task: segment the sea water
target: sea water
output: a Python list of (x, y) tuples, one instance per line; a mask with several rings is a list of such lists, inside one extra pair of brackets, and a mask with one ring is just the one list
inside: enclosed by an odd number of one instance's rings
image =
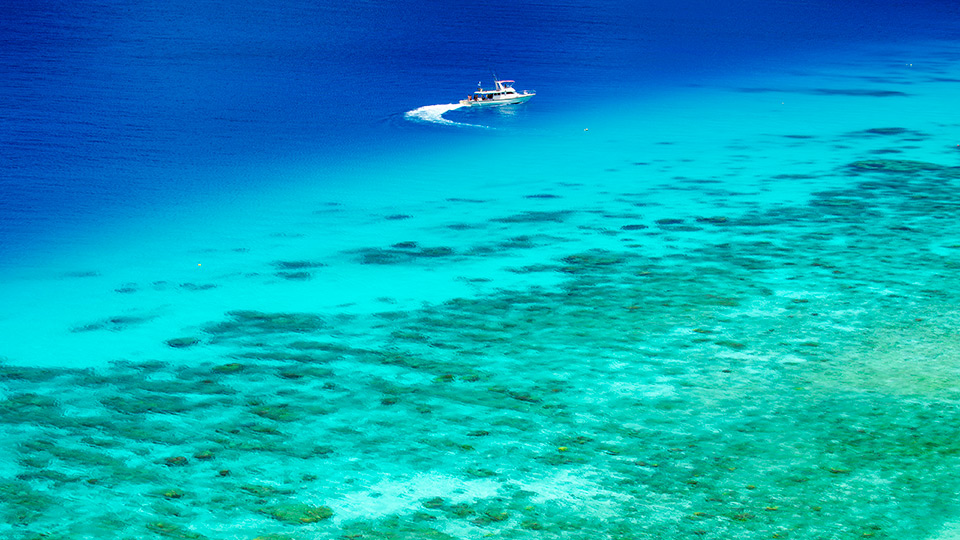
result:
[[(655, 2), (474, 4), (172, 2), (153, 6), (109, 1), (3, 6), (0, 34), (0, 536), (14, 538), (637, 538), (956, 538), (960, 533), (957, 296), (959, 151), (957, 93), (960, 14), (950, 3), (741, 2), (733, 5)], [(538, 95), (523, 106), (459, 108), (476, 81), (491, 87), (493, 70)]]

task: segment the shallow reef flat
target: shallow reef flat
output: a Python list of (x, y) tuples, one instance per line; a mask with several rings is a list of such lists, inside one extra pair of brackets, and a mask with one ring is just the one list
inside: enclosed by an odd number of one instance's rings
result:
[[(499, 261), (532, 281), (414, 308), (353, 315), (237, 309), (168, 339), (167, 346), (205, 355), (203, 363), (119, 362), (98, 370), (40, 369), (0, 364), (0, 421), (5, 436), (0, 473), (0, 533), (12, 539), (173, 538), (187, 539), (430, 538), (802, 539), (925, 538), (951, 519), (949, 506), (960, 486), (958, 328), (960, 228), (954, 219), (960, 204), (954, 167), (918, 161), (870, 159), (850, 162), (818, 176), (806, 170), (784, 171), (776, 181), (824, 180), (825, 188), (795, 203), (757, 204), (753, 192), (701, 194), (705, 204), (682, 209), (638, 205), (644, 194), (611, 192), (604, 208), (565, 208), (567, 198), (528, 197), (526, 210), (484, 220), (484, 244), (426, 247), (417, 240), (348, 252), (349, 265), (451, 265), (474, 259)], [(304, 259), (275, 262), (276, 270), (325, 272), (327, 264)], [(139, 320), (106, 319), (75, 329), (80, 332), (117, 331)], [(517, 266), (518, 253), (538, 264)]]

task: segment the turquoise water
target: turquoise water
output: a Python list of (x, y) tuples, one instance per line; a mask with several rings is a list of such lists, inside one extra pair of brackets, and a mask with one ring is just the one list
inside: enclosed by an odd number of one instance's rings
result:
[(914, 41), (852, 47), (839, 56), (813, 53), (797, 64), (732, 74), (579, 104), (559, 116), (538, 115), (536, 107), (555, 87), (514, 111), (449, 111), (441, 118), (475, 126), (430, 125), (397, 112), (380, 127), (414, 139), (372, 159), (274, 162), (219, 171), (227, 188), (84, 226), (52, 257), (46, 252), (6, 269), (0, 287), (4, 363), (0, 364), (0, 535), (13, 538), (637, 538), (950, 539), (960, 536), (960, 467), (957, 320), (960, 153), (955, 89), (960, 48), (950, 41)]

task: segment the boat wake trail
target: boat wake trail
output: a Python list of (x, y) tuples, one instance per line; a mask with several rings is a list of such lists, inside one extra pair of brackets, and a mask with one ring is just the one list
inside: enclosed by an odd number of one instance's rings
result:
[(425, 106), (406, 112), (403, 116), (408, 120), (416, 122), (429, 123), (450, 126), (479, 128), (490, 129), (486, 126), (453, 121), (443, 118), (443, 114), (453, 110), (460, 109), (464, 105), (456, 104), (439, 104)]

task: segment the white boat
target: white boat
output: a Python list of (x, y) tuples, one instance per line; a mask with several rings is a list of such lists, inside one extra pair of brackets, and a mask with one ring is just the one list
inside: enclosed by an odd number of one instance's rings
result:
[(514, 80), (495, 80), (495, 90), (484, 90), (478, 82), (478, 89), (470, 96), (463, 100), (460, 100), (460, 105), (469, 106), (504, 105), (522, 103), (527, 101), (535, 95), (536, 92), (525, 90), (521, 94), (513, 88)]

